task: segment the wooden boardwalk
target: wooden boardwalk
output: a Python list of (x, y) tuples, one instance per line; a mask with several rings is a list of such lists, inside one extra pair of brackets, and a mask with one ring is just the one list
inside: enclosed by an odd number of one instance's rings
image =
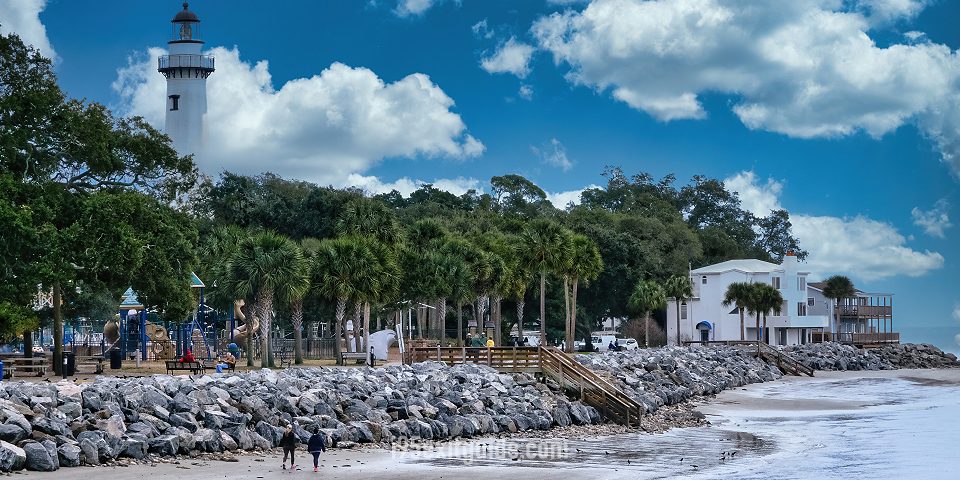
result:
[(409, 358), (410, 362), (439, 361), (449, 365), (464, 364), (477, 364), (486, 365), (502, 373), (518, 373), (523, 372), (539, 374), (554, 381), (569, 394), (596, 408), (605, 418), (623, 425), (640, 427), (645, 408), (603, 377), (578, 363), (573, 358), (554, 347), (415, 347), (410, 349)]

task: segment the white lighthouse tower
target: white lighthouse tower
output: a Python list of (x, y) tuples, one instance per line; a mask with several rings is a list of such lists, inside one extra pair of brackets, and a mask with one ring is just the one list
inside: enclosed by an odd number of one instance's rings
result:
[(183, 10), (177, 13), (172, 22), (172, 37), (168, 44), (168, 55), (159, 57), (158, 71), (166, 77), (167, 85), (165, 132), (172, 138), (174, 147), (180, 155), (200, 154), (203, 144), (203, 120), (207, 109), (206, 92), (206, 79), (215, 70), (213, 56), (201, 54), (203, 43), (200, 34), (200, 18), (188, 9), (188, 3), (183, 3)]

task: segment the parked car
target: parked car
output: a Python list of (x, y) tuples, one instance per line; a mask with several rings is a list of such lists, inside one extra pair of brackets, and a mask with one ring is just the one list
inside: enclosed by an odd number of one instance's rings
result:
[(44, 355), (45, 351), (43, 347), (39, 345), (36, 345), (32, 347), (32, 351), (34, 355)]

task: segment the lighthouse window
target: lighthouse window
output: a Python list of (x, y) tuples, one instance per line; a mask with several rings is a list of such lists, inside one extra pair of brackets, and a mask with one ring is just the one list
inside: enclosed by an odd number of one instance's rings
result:
[(179, 110), (179, 100), (180, 96), (178, 95), (170, 95), (169, 97), (171, 101), (171, 105), (170, 110), (172, 111)]

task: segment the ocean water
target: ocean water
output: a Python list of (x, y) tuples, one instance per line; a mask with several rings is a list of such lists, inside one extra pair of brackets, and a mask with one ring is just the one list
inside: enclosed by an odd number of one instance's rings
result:
[(530, 467), (530, 478), (536, 477), (534, 470), (551, 469), (567, 479), (660, 478), (812, 479), (845, 478), (894, 479), (960, 479), (960, 374), (960, 370), (826, 373), (816, 378), (789, 379), (727, 391), (700, 408), (712, 425), (704, 427), (671, 430), (664, 434), (624, 435), (596, 438), (532, 439), (464, 446), (419, 458), (412, 463), (437, 467), (483, 468), (485, 476), (503, 478), (523, 473), (523, 467)]

